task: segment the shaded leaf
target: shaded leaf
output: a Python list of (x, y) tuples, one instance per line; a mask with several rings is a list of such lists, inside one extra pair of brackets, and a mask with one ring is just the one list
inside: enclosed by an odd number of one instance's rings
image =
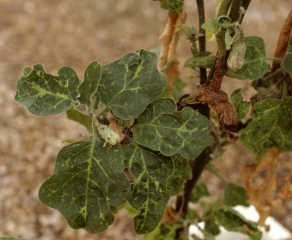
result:
[(217, 225), (215, 217), (212, 213), (211, 215), (209, 215), (204, 219), (205, 225), (204, 231), (205, 229), (205, 231), (210, 233), (215, 236), (216, 234), (217, 236), (220, 232), (220, 230), (218, 224)]
[(292, 98), (289, 97), (282, 100), (278, 99), (266, 99), (259, 102), (254, 105), (253, 110), (253, 118), (250, 124), (242, 131), (240, 135), (240, 139), (244, 146), (252, 152), (257, 155), (264, 155), (271, 148), (276, 147), (280, 152), (291, 151), (292, 149)]
[(102, 67), (102, 77), (99, 83), (98, 91), (100, 95), (100, 99), (104, 104), (110, 108), (115, 116), (124, 120), (127, 120), (136, 118), (144, 111), (146, 107), (158, 97), (162, 95), (162, 93), (166, 86), (167, 82), (165, 75), (157, 70), (157, 58), (156, 54), (143, 50), (136, 53), (130, 53), (117, 60)]
[(171, 192), (171, 196), (179, 194), (182, 190), (183, 185), (186, 180), (192, 178), (192, 171), (188, 161), (184, 158), (182, 157), (178, 154), (172, 156), (172, 158), (174, 165), (174, 170), (170, 178), (168, 178), (167, 183), (167, 187)]
[(292, 61), (292, 36), (289, 40), (288, 47), (286, 54), (284, 55), (283, 62), (283, 67), (288, 74), (292, 77), (292, 63), (291, 65)]
[(248, 197), (246, 192), (244, 188), (233, 183), (225, 182), (224, 185), (224, 204), (228, 206), (237, 206), (235, 205), (249, 206), (248, 202)]
[(215, 218), (219, 225), (223, 226), (226, 230), (231, 231), (238, 232), (242, 233), (246, 235), (252, 240), (260, 240), (262, 236), (262, 232), (257, 228), (257, 224), (253, 222), (247, 220), (240, 214), (236, 211), (231, 208), (231, 207), (224, 206), (214, 212)]
[(190, 201), (194, 203), (197, 203), (200, 199), (201, 198), (205, 196), (209, 196), (210, 194), (207, 188), (207, 186), (204, 182), (200, 181), (196, 184), (196, 185), (192, 192), (190, 197)]
[(100, 64), (96, 61), (92, 61), (86, 69), (84, 75), (84, 79), (80, 84), (78, 88), (79, 98), (78, 98), (82, 104), (87, 104), (89, 107), (91, 104), (91, 95), (93, 95), (96, 93), (99, 81), (100, 81), (101, 76), (101, 72), (102, 70)]
[(85, 127), (91, 134), (92, 131), (92, 118), (89, 116), (84, 114), (77, 110), (73, 108), (72, 108), (67, 111), (67, 118), (74, 121), (79, 123)]
[(131, 197), (130, 183), (126, 177), (122, 172), (124, 170), (123, 155), (121, 151), (118, 147), (103, 147), (103, 141), (95, 137), (92, 142), (88, 141), (82, 141), (71, 144), (63, 148), (58, 154), (55, 169), (53, 175), (42, 184), (39, 194), (40, 200), (45, 204), (60, 211), (72, 228), (83, 228), (91, 233), (97, 233), (103, 231), (114, 221), (114, 217), (109, 206), (117, 206), (121, 204)]
[(202, 115), (188, 107), (186, 107), (181, 111), (176, 111), (176, 106), (173, 100), (169, 99), (161, 99), (148, 106), (145, 112), (138, 119), (138, 125), (134, 131), (134, 140), (138, 143), (153, 150), (158, 151), (167, 156), (171, 156), (179, 152), (184, 158), (194, 158), (200, 154), (203, 150), (213, 142), (213, 138), (210, 133), (211, 131), (211, 124), (209, 120)]
[(249, 111), (250, 103), (248, 102), (243, 101), (242, 95), (241, 93), (241, 89), (238, 89), (234, 91), (231, 96), (231, 101), (234, 106), (236, 110), (236, 116), (238, 119), (242, 119), (243, 118), (247, 115)]
[(213, 65), (216, 59), (216, 57), (209, 52), (205, 51), (207, 52), (201, 52), (197, 54), (191, 58), (186, 61), (184, 65), (186, 67), (197, 68), (195, 67), (202, 68), (211, 68)]
[(140, 210), (140, 212), (134, 219), (135, 230), (139, 234), (144, 234), (153, 231), (159, 223), (164, 213), (164, 210), (170, 197), (170, 191), (167, 189), (166, 182), (168, 178), (172, 173), (173, 167), (172, 159), (134, 144), (128, 144), (124, 150), (124, 152), (126, 167), (129, 168), (135, 179), (132, 186), (133, 195), (129, 200), (129, 203), (136, 209)]
[(263, 76), (267, 73), (268, 69), (268, 65), (265, 61), (264, 59), (266, 54), (265, 49), (265, 44), (262, 38), (261, 38), (253, 36), (251, 37), (246, 37), (244, 38), (244, 42), (246, 46), (246, 50), (244, 56), (244, 60), (245, 62), (242, 67), (238, 70), (234, 72), (230, 70), (228, 70), (227, 75), (238, 79), (249, 79), (254, 80), (259, 78)]
[(66, 66), (61, 68), (58, 72), (59, 76), (54, 76), (45, 72), (43, 66), (39, 64), (33, 66), (33, 69), (26, 67), (23, 71), (23, 75), (18, 79), (17, 84), (17, 89), (15, 99), (17, 102), (23, 105), (33, 114), (39, 116), (48, 116), (60, 113), (67, 110), (71, 108), (72, 102), (76, 99), (77, 95), (77, 89), (79, 82), (78, 78), (75, 72), (72, 68)]

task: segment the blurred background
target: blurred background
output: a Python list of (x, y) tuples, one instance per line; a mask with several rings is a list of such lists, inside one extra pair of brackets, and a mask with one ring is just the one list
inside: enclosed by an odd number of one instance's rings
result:
[[(99, 61), (102, 65), (110, 62), (120, 57), (126, 53), (135, 51), (140, 48), (151, 49), (159, 44), (158, 37), (162, 32), (167, 21), (167, 12), (159, 8), (159, 3), (148, 0), (109, 0), (105, 1), (97, 0), (40, 0), (36, 1), (22, 0), (13, 1), (9, 0), (0, 0), (0, 167), (0, 236), (10, 236), (41, 240), (68, 239), (72, 240), (91, 239), (123, 239), (127, 240), (138, 239), (133, 230), (132, 221), (125, 212), (121, 211), (118, 215), (115, 224), (102, 234), (90, 236), (85, 230), (74, 230), (68, 227), (66, 222), (57, 211), (45, 207), (38, 199), (38, 190), (43, 181), (52, 174), (57, 153), (64, 146), (63, 139), (76, 139), (85, 133), (85, 129), (77, 124), (66, 119), (65, 114), (55, 116), (47, 118), (39, 118), (32, 115), (23, 107), (17, 104), (14, 100), (16, 82), (24, 67), (39, 63), (43, 64), (47, 72), (56, 75), (58, 70), (61, 66), (68, 65), (75, 69), (81, 80), (86, 66), (93, 60)], [(283, 22), (291, 8), (291, 0), (258, 0), (251, 3), (243, 22), (245, 36), (255, 35), (265, 38), (267, 54), (272, 56), (277, 43), (278, 35)], [(237, 143), (229, 147), (224, 155), (216, 161), (227, 180), (242, 183), (238, 170), (244, 165), (253, 161), (253, 156), (245, 151), (241, 145)], [(292, 230), (292, 199), (286, 201), (284, 206), (275, 210), (274, 216), (284, 225)], [(187, 22), (197, 28), (196, 1), (192, 0), (185, 0), (185, 9), (188, 15)], [(180, 43), (178, 55), (181, 64), (192, 55), (188, 52), (189, 43), (183, 39)], [(219, 181), (206, 173), (203, 178), (208, 181), (211, 193), (218, 194), (222, 188)], [(224, 82), (224, 89), (230, 93), (235, 89), (244, 85), (242, 81), (228, 80)], [(206, 18), (209, 19), (215, 16), (216, 0), (207, 0), (206, 5)], [(196, 83), (198, 79), (189, 77), (191, 72), (182, 69), (182, 79)], [(283, 158), (291, 158), (286, 153)], [(192, 88), (186, 91), (193, 92)]]

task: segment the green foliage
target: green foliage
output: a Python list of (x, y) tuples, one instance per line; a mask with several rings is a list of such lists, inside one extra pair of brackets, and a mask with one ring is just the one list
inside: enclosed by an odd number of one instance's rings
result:
[(200, 199), (200, 198), (205, 196), (209, 196), (210, 194), (205, 183), (201, 181), (197, 183), (191, 194), (190, 200), (194, 203), (197, 203)]
[(250, 105), (250, 103), (243, 101), (243, 99), (241, 93), (241, 89), (238, 89), (234, 91), (231, 96), (231, 101), (234, 106), (236, 110), (237, 118), (240, 119), (244, 118), (248, 113)]
[(292, 63), (291, 65), (292, 59), (292, 36), (289, 40), (288, 47), (287, 51), (283, 59), (283, 67), (288, 74), (292, 77)]
[(160, 3), (160, 7), (164, 9), (168, 10), (173, 13), (178, 13), (182, 12), (182, 9), (184, 4), (184, 0), (152, 0), (155, 1), (159, 1)]
[(281, 152), (292, 151), (292, 127), (291, 129), (292, 121), (292, 97), (287, 97), (283, 99), (266, 99), (261, 101), (257, 103), (253, 106), (253, 117), (251, 123), (242, 131), (240, 135), (240, 139), (244, 146), (252, 152), (257, 155), (263, 155), (271, 148), (277, 148)]
[(224, 204), (228, 206), (237, 206), (235, 205), (249, 206), (248, 202), (248, 197), (246, 192), (244, 188), (233, 183), (227, 182), (225, 182), (224, 185)]
[(206, 52), (201, 52), (194, 54), (194, 56), (186, 61), (185, 63), (185, 67), (190, 67), (194, 69), (198, 67), (199, 68), (211, 68), (214, 64), (216, 57), (209, 52), (205, 51)]

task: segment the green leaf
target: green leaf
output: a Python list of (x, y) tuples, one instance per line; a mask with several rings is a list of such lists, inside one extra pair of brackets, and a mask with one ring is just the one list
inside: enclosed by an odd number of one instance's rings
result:
[(260, 240), (262, 236), (262, 232), (257, 228), (257, 224), (253, 222), (247, 220), (241, 215), (230, 207), (226, 206), (223, 206), (223, 207), (214, 212), (215, 218), (219, 225), (223, 226), (226, 230), (231, 231), (238, 232), (242, 233), (246, 235), (252, 240)]
[(110, 108), (115, 116), (124, 120), (128, 120), (136, 118), (146, 109), (146, 107), (158, 97), (161, 96), (166, 86), (167, 80), (165, 75), (157, 70), (157, 57), (155, 53), (148, 52), (148, 51), (141, 50), (136, 53), (130, 53), (117, 60), (102, 67), (102, 77), (99, 84), (98, 91), (99, 92), (101, 101)]
[(152, 0), (154, 1), (158, 1), (160, 2), (160, 6), (163, 10), (164, 9), (168, 10), (173, 13), (178, 13), (182, 12), (184, 3), (184, 0)]
[(228, 206), (237, 206), (235, 205), (249, 206), (248, 202), (248, 197), (246, 192), (244, 188), (233, 183), (225, 182), (224, 185), (224, 190), (225, 188), (224, 195), (224, 204)]
[(206, 30), (206, 31), (211, 32), (215, 34), (218, 34), (220, 32), (221, 28), (221, 26), (216, 19), (212, 19), (208, 21), (204, 23), (203, 23), (201, 27)]
[(218, 224), (217, 225), (216, 220), (214, 214), (210, 214), (212, 215), (208, 215), (205, 219), (204, 217), (205, 227), (205, 229), (204, 230), (208, 232), (209, 233), (210, 233), (215, 236), (216, 234), (217, 236), (220, 232), (220, 230)]
[(211, 122), (202, 115), (187, 106), (181, 111), (176, 111), (176, 106), (174, 101), (170, 99), (161, 99), (148, 106), (146, 110), (138, 119), (138, 125), (134, 131), (134, 140), (141, 145), (156, 151), (160, 151), (164, 156), (171, 156), (180, 153), (185, 159), (194, 158), (200, 154), (203, 150), (213, 142), (213, 138), (210, 133), (211, 131)]
[(246, 37), (244, 38), (244, 42), (246, 46), (246, 51), (244, 56), (244, 60), (245, 62), (242, 67), (238, 70), (234, 72), (233, 72), (229, 69), (227, 73), (229, 75), (228, 76), (239, 79), (249, 79), (254, 80), (259, 78), (263, 76), (267, 73), (268, 69), (268, 65), (265, 61), (264, 59), (266, 54), (265, 49), (265, 44), (263, 39), (258, 37), (253, 36), (251, 37)]
[(201, 181), (199, 181), (196, 185), (191, 194), (190, 199), (191, 202), (196, 203), (200, 200), (200, 198), (205, 196), (209, 196), (210, 194), (205, 183)]
[(122, 172), (124, 169), (123, 155), (121, 150), (116, 146), (111, 148), (103, 147), (103, 141), (95, 137), (93, 141), (82, 141), (71, 144), (63, 148), (58, 154), (55, 169), (53, 175), (42, 184), (39, 195), (41, 201), (48, 206), (59, 210), (65, 218), (70, 226), (75, 229), (83, 228), (90, 233), (97, 233), (105, 230), (114, 220), (114, 216), (111, 211), (110, 206), (117, 206), (128, 200), (131, 196), (130, 184), (127, 178)]
[(80, 84), (78, 88), (79, 98), (78, 98), (82, 104), (87, 104), (89, 107), (91, 104), (91, 96), (92, 96), (96, 93), (99, 81), (100, 81), (101, 76), (101, 72), (102, 70), (100, 64), (96, 61), (92, 61), (86, 69), (84, 75), (84, 79)]
[(186, 180), (192, 178), (192, 170), (189, 163), (186, 159), (182, 157), (178, 154), (172, 156), (172, 158), (174, 165), (174, 170), (170, 178), (168, 178), (167, 183), (167, 187), (171, 192), (171, 196), (179, 194), (182, 190), (183, 185)]
[(201, 52), (197, 54), (191, 58), (186, 61), (184, 65), (186, 67), (197, 68), (195, 67), (202, 68), (211, 68), (213, 65), (215, 61), (216, 57), (209, 52), (205, 51), (206, 52)]
[(85, 127), (91, 134), (92, 132), (92, 118), (89, 116), (82, 113), (74, 108), (72, 108), (67, 111), (67, 118), (74, 121), (79, 123)]
[(283, 61), (282, 63), (283, 67), (288, 74), (292, 77), (292, 36), (289, 40), (288, 47), (286, 54), (284, 56)]
[(249, 111), (250, 103), (243, 101), (242, 95), (241, 93), (241, 89), (238, 89), (234, 91), (231, 96), (231, 101), (234, 106), (236, 110), (236, 114), (238, 119), (242, 119), (243, 118), (247, 115)]
[(129, 203), (136, 209), (140, 210), (140, 212), (134, 219), (135, 230), (139, 234), (144, 234), (153, 231), (159, 223), (164, 213), (165, 207), (170, 197), (170, 192), (167, 188), (166, 183), (168, 177), (172, 174), (173, 168), (172, 159), (164, 156), (158, 153), (153, 152), (138, 145), (128, 144), (124, 150), (126, 165), (129, 168), (135, 179), (132, 186), (132, 192), (133, 190), (132, 198), (129, 199)]
[(33, 70), (27, 67), (23, 70), (23, 75), (18, 79), (15, 100), (19, 103), (23, 105), (33, 114), (39, 116), (48, 116), (60, 113), (67, 110), (71, 108), (72, 102), (76, 99), (77, 95), (77, 89), (79, 82), (78, 78), (75, 72), (72, 68), (66, 66), (61, 68), (58, 72), (59, 76), (55, 76), (48, 74), (44, 71), (43, 66), (38, 64), (33, 66)]
[(253, 110), (253, 118), (250, 124), (242, 131), (240, 135), (240, 139), (244, 146), (252, 152), (257, 155), (264, 155), (269, 149), (275, 147), (280, 152), (292, 151), (292, 98), (288, 97), (282, 100), (278, 99), (266, 99), (259, 102), (254, 105)]

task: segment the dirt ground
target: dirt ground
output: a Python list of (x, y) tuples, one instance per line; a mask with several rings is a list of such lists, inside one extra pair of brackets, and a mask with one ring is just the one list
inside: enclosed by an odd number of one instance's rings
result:
[[(167, 11), (160, 10), (157, 3), (147, 0), (85, 0), (81, 1), (75, 0), (40, 0), (36, 1), (22, 0), (15, 1), (7, 0), (0, 0), (0, 139), (0, 236), (11, 236), (24, 238), (28, 240), (52, 240), (111, 239), (132, 240), (138, 238), (133, 232), (132, 221), (123, 210), (118, 216), (116, 223), (105, 232), (99, 235), (90, 235), (83, 230), (72, 230), (58, 212), (44, 206), (38, 199), (38, 191), (41, 184), (53, 172), (56, 154), (64, 145), (61, 140), (78, 138), (85, 130), (73, 122), (67, 120), (64, 114), (59, 115), (48, 118), (38, 118), (33, 116), (23, 107), (17, 104), (14, 100), (16, 82), (24, 66), (31, 66), (36, 63), (42, 63), (48, 73), (56, 74), (61, 66), (68, 65), (74, 68), (81, 79), (86, 66), (93, 60), (97, 60), (102, 64), (112, 61), (130, 51), (135, 51), (140, 48), (151, 49), (157, 45), (159, 36), (163, 29), (167, 19)], [(248, 10), (243, 24), (245, 35), (256, 35), (262, 37), (266, 40), (267, 55), (272, 55), (277, 42), (278, 34), (284, 20), (291, 8), (291, 0), (260, 0), (252, 2)], [(234, 144), (228, 150), (218, 161), (230, 181), (240, 182), (238, 171), (239, 167), (253, 160), (253, 156), (245, 151), (240, 144)], [(279, 221), (292, 230), (292, 202), (290, 199), (284, 207), (275, 211), (275, 215)], [(185, 0), (188, 22), (197, 26), (196, 6), (195, 1)], [(243, 86), (243, 81), (229, 80), (224, 82), (224, 87), (229, 93), (237, 87)], [(181, 51), (179, 57), (182, 63), (191, 55), (187, 52), (188, 43), (183, 40), (180, 45)], [(207, 0), (207, 19), (213, 18), (216, 0)], [(210, 191), (215, 192), (220, 188), (220, 182), (210, 179)], [(182, 71), (182, 79), (189, 81), (189, 71)], [(283, 157), (290, 158), (289, 154)]]

